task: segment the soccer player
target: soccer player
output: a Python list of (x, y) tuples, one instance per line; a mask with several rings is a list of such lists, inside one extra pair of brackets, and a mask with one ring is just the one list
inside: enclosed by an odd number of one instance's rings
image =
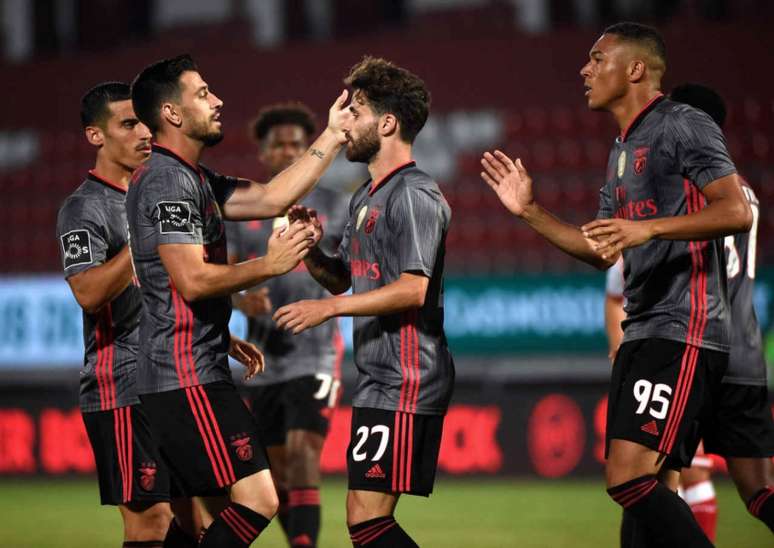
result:
[(102, 505), (118, 505), (124, 524), (124, 546), (161, 546), (171, 522), (169, 475), (159, 455), (136, 391), (135, 371), (141, 298), (139, 288), (132, 283), (132, 271), (127, 241), (124, 199), (131, 173), (151, 155), (150, 132), (136, 117), (131, 104), (129, 84), (107, 81), (89, 90), (81, 99), (81, 121), (87, 141), (97, 149), (95, 166), (80, 186), (62, 203), (57, 222), (64, 273), (72, 292), (83, 311), (85, 357), (80, 379), (80, 408), (95, 458)]
[[(729, 295), (731, 306), (731, 347), (728, 368), (724, 377), (716, 416), (701, 433), (708, 438), (703, 451), (724, 456), (732, 477), (742, 498), (751, 512), (771, 527), (770, 523), (760, 511), (767, 509), (758, 499), (770, 492), (766, 487), (770, 480), (770, 457), (774, 455), (774, 423), (768, 403), (765, 360), (762, 349), (762, 337), (753, 305), (753, 295), (756, 259), (757, 223), (759, 208), (757, 197), (747, 183), (742, 179), (743, 190), (753, 213), (753, 225), (749, 232), (726, 237), (724, 241)], [(682, 469), (680, 479), (686, 502), (690, 505), (697, 520), (710, 540), (714, 540), (717, 515), (717, 507), (710, 475), (715, 462), (711, 455), (700, 454), (694, 458), (690, 468)], [(675, 88), (670, 95), (671, 100), (691, 105), (704, 111), (722, 128), (726, 117), (726, 108), (722, 97), (710, 88), (696, 84), (684, 84)], [(625, 314), (620, 306), (615, 314)], [(609, 310), (613, 311), (615, 306), (610, 302)]]
[(532, 182), (520, 159), (514, 162), (500, 151), (484, 154), (482, 176), (508, 209), (558, 248), (598, 268), (608, 269), (623, 251), (625, 269), (627, 310), (623, 342), (615, 357), (608, 401), (606, 478), (609, 496), (631, 513), (661, 545), (691, 547), (712, 546), (678, 494), (656, 480), (667, 454), (686, 467), (692, 455), (683, 450), (696, 420), (712, 409), (729, 360), (729, 308), (721, 237), (751, 229), (752, 214), (719, 128), (706, 113), (665, 98), (659, 89), (666, 66), (665, 42), (655, 29), (635, 23), (620, 23), (607, 28), (590, 50), (589, 60), (581, 71), (589, 109), (611, 112), (621, 130), (610, 152), (606, 181), (601, 190), (598, 219), (580, 227), (564, 223), (538, 205), (532, 195)]
[[(343, 346), (337, 320), (333, 319), (296, 336), (277, 329), (271, 318), (272, 309), (303, 299), (318, 299), (331, 295), (307, 275), (302, 265), (281, 277), (272, 278), (257, 289), (232, 296), (233, 304), (249, 317), (248, 339), (262, 347), (271, 367), (251, 381), (249, 394), (252, 412), (258, 422), (267, 451), (280, 503), (278, 516), (291, 546), (316, 546), (320, 527), (320, 459), (332, 411), (338, 397)], [(273, 178), (303, 156), (315, 131), (314, 117), (307, 107), (299, 103), (283, 103), (269, 106), (260, 112), (252, 127), (259, 149), (258, 158)], [(277, 218), (273, 221), (228, 223), (227, 227), (230, 263), (266, 254), (266, 243), (275, 227), (287, 222), (287, 218)], [(338, 192), (319, 187), (302, 201), (326, 222), (326, 249), (336, 251), (346, 222), (347, 205)]]
[[(348, 474), (347, 521), (353, 546), (400, 548), (417, 546), (392, 516), (401, 493), (426, 496), (432, 492), (444, 417), (453, 390), (454, 366), (444, 336), (442, 290), (445, 240), (452, 212), (434, 180), (415, 165), (411, 158), (413, 141), (428, 117), (430, 97), (421, 78), (383, 59), (367, 57), (353, 67), (344, 83), (352, 87), (351, 118), (344, 125), (347, 140), (346, 155), (349, 161), (367, 163), (371, 177), (351, 198), (349, 220), (338, 253), (331, 257), (316, 246), (304, 260), (311, 275), (337, 297), (307, 300), (284, 306), (274, 313), (278, 326), (296, 334), (337, 316), (354, 316), (354, 357), (359, 376), (354, 396), (350, 443), (347, 454)], [(318, 219), (315, 239), (322, 235)], [(351, 287), (353, 295), (339, 295)]]
[[(154, 133), (153, 155), (134, 175), (125, 199), (132, 257), (141, 288), (144, 307), (140, 321), (141, 345), (137, 361), (137, 388), (160, 447), (160, 451), (182, 493), (187, 496), (219, 496), (227, 489), (231, 502), (207, 527), (200, 541), (203, 547), (249, 546), (276, 513), (278, 502), (257, 426), (233, 385), (226, 356), (230, 339), (228, 323), (231, 312), (230, 294), (293, 269), (308, 251), (313, 231), (300, 222), (272, 234), (264, 257), (229, 266), (223, 218), (234, 220), (276, 217), (312, 188), (346, 139), (338, 124), (349, 115), (343, 107), (347, 95), (344, 91), (331, 108), (328, 127), (302, 158), (266, 185), (220, 175), (198, 163), (203, 148), (217, 144), (223, 135), (219, 118), (223, 103), (208, 87), (190, 56), (184, 55), (154, 63), (143, 70), (132, 83), (132, 103), (139, 119)], [(243, 347), (250, 377), (263, 366), (251, 344)]]

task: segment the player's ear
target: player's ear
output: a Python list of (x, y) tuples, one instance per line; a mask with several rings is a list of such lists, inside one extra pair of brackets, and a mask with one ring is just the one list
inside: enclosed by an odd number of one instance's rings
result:
[(161, 108), (161, 112), (162, 118), (167, 120), (171, 124), (176, 127), (180, 127), (182, 124), (182, 116), (179, 107), (172, 103), (164, 103)]
[(84, 130), (85, 137), (90, 144), (94, 146), (100, 147), (104, 145), (104, 134), (101, 128), (97, 126), (87, 126)]
[(628, 77), (631, 82), (637, 82), (641, 81), (644, 77), (646, 72), (646, 64), (643, 60), (635, 59), (630, 62), (628, 69)]
[(393, 114), (387, 113), (381, 116), (380, 119), (378, 128), (379, 132), (382, 136), (388, 136), (394, 134), (398, 129), (398, 122), (396, 117)]

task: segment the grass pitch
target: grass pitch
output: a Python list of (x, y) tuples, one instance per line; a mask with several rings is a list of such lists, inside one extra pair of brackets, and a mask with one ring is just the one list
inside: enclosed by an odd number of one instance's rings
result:
[[(432, 498), (403, 497), (398, 507), (397, 519), (422, 547), (462, 548), (474, 547), (565, 548), (616, 547), (620, 508), (608, 499), (601, 480), (462, 480), (440, 477)], [(42, 548), (121, 547), (121, 521), (116, 509), (99, 506), (96, 482), (92, 480), (49, 480), (24, 480), (0, 481), (0, 546), (7, 548)], [(774, 542), (767, 528), (747, 514), (732, 485), (724, 480), (717, 480), (716, 485), (720, 507), (717, 546), (721, 548), (758, 548), (774, 546)], [(337, 478), (325, 481), (322, 491), (323, 523), (320, 544), (321, 548), (346, 548), (351, 546), (346, 530), (344, 509), (345, 483)], [(287, 547), (278, 523), (273, 523), (253, 546)]]

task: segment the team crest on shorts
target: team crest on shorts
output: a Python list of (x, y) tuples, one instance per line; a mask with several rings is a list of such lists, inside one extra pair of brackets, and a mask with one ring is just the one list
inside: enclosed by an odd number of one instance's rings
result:
[(139, 483), (142, 489), (146, 491), (150, 491), (154, 488), (155, 484), (157, 470), (157, 466), (155, 462), (142, 462), (139, 470), (140, 474)]
[(635, 174), (640, 175), (645, 169), (647, 161), (647, 155), (650, 147), (642, 147), (634, 150), (635, 158), (633, 164)]
[(253, 450), (250, 437), (243, 433), (235, 436), (231, 436), (231, 446), (234, 447), (238, 459), (242, 461), (249, 461), (253, 456)]

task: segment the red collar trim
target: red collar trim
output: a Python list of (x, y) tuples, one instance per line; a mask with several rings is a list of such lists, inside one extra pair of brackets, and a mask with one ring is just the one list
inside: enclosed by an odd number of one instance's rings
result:
[(396, 174), (400, 171), (407, 167), (411, 167), (416, 165), (416, 163), (413, 159), (407, 162), (398, 166), (391, 171), (376, 183), (372, 183), (371, 187), (369, 190), (369, 195), (371, 195), (381, 186), (387, 182)]
[(655, 103), (665, 97), (663, 93), (659, 92), (657, 95), (652, 98), (632, 120), (629, 124), (621, 134), (621, 142), (625, 141), (628, 135), (636, 124), (640, 121)]
[(117, 191), (126, 194), (127, 190), (121, 186), (106, 179), (100, 176), (92, 169), (88, 171), (88, 178), (112, 188)]
[(193, 170), (195, 171), (201, 176), (201, 171), (199, 167), (193, 165), (187, 161), (179, 154), (175, 151), (168, 147), (159, 144), (153, 141), (152, 145), (152, 149), (157, 152), (170, 156), (174, 158)]

